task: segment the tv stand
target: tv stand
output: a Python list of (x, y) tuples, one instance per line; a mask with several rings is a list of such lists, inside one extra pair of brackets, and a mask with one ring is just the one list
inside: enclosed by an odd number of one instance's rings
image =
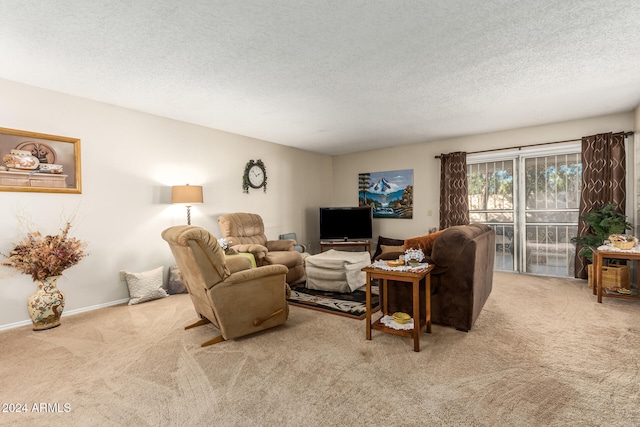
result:
[(345, 240), (343, 241), (321, 241), (320, 244), (321, 252), (325, 252), (325, 248), (333, 248), (337, 249), (350, 247), (363, 247), (368, 252), (370, 252), (370, 241), (366, 240), (354, 241)]

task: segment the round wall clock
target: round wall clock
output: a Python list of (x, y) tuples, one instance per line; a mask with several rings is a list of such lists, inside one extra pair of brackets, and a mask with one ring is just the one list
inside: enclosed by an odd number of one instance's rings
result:
[(264, 192), (266, 192), (266, 186), (267, 180), (266, 169), (264, 163), (259, 159), (256, 161), (250, 160), (247, 164), (245, 168), (243, 179), (243, 191), (248, 194), (249, 190), (249, 187), (256, 189), (263, 188)]

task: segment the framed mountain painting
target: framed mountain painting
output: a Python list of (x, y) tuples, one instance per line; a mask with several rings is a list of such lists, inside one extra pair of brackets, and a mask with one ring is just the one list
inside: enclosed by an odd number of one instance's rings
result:
[(373, 218), (396, 218), (411, 219), (413, 215), (413, 169), (399, 170), (392, 171), (359, 173), (359, 192), (358, 197), (360, 206), (372, 206)]

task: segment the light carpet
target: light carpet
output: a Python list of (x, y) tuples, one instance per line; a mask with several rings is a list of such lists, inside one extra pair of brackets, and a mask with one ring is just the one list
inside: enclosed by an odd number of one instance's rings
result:
[[(379, 426), (635, 426), (640, 424), (640, 302), (608, 299), (599, 305), (584, 281), (496, 273), (493, 291), (471, 332), (467, 333), (436, 325), (421, 338), (421, 353), (413, 352), (411, 340), (373, 330), (373, 341), (365, 341), (365, 322), (292, 306), (287, 324), (252, 336), (202, 348), (198, 345), (218, 334), (210, 325), (184, 331), (183, 327), (196, 319), (189, 296), (179, 295), (134, 306), (117, 306), (64, 317), (61, 327), (37, 333), (25, 326), (0, 333), (0, 399), (3, 404), (26, 404), (28, 412), (14, 413), (0, 412), (0, 425), (97, 426), (345, 426), (356, 425)], [(45, 403), (61, 412), (33, 412), (33, 405)]]

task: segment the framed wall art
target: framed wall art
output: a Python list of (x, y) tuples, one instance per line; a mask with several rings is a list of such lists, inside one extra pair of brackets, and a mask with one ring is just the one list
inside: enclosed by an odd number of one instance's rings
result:
[(411, 219), (413, 215), (413, 169), (381, 172), (359, 173), (359, 193), (358, 197), (360, 206), (372, 206), (373, 218), (396, 218)]
[(0, 128), (0, 155), (2, 159), (0, 166), (0, 191), (44, 192), (81, 194), (80, 139), (50, 135), (4, 128)]

